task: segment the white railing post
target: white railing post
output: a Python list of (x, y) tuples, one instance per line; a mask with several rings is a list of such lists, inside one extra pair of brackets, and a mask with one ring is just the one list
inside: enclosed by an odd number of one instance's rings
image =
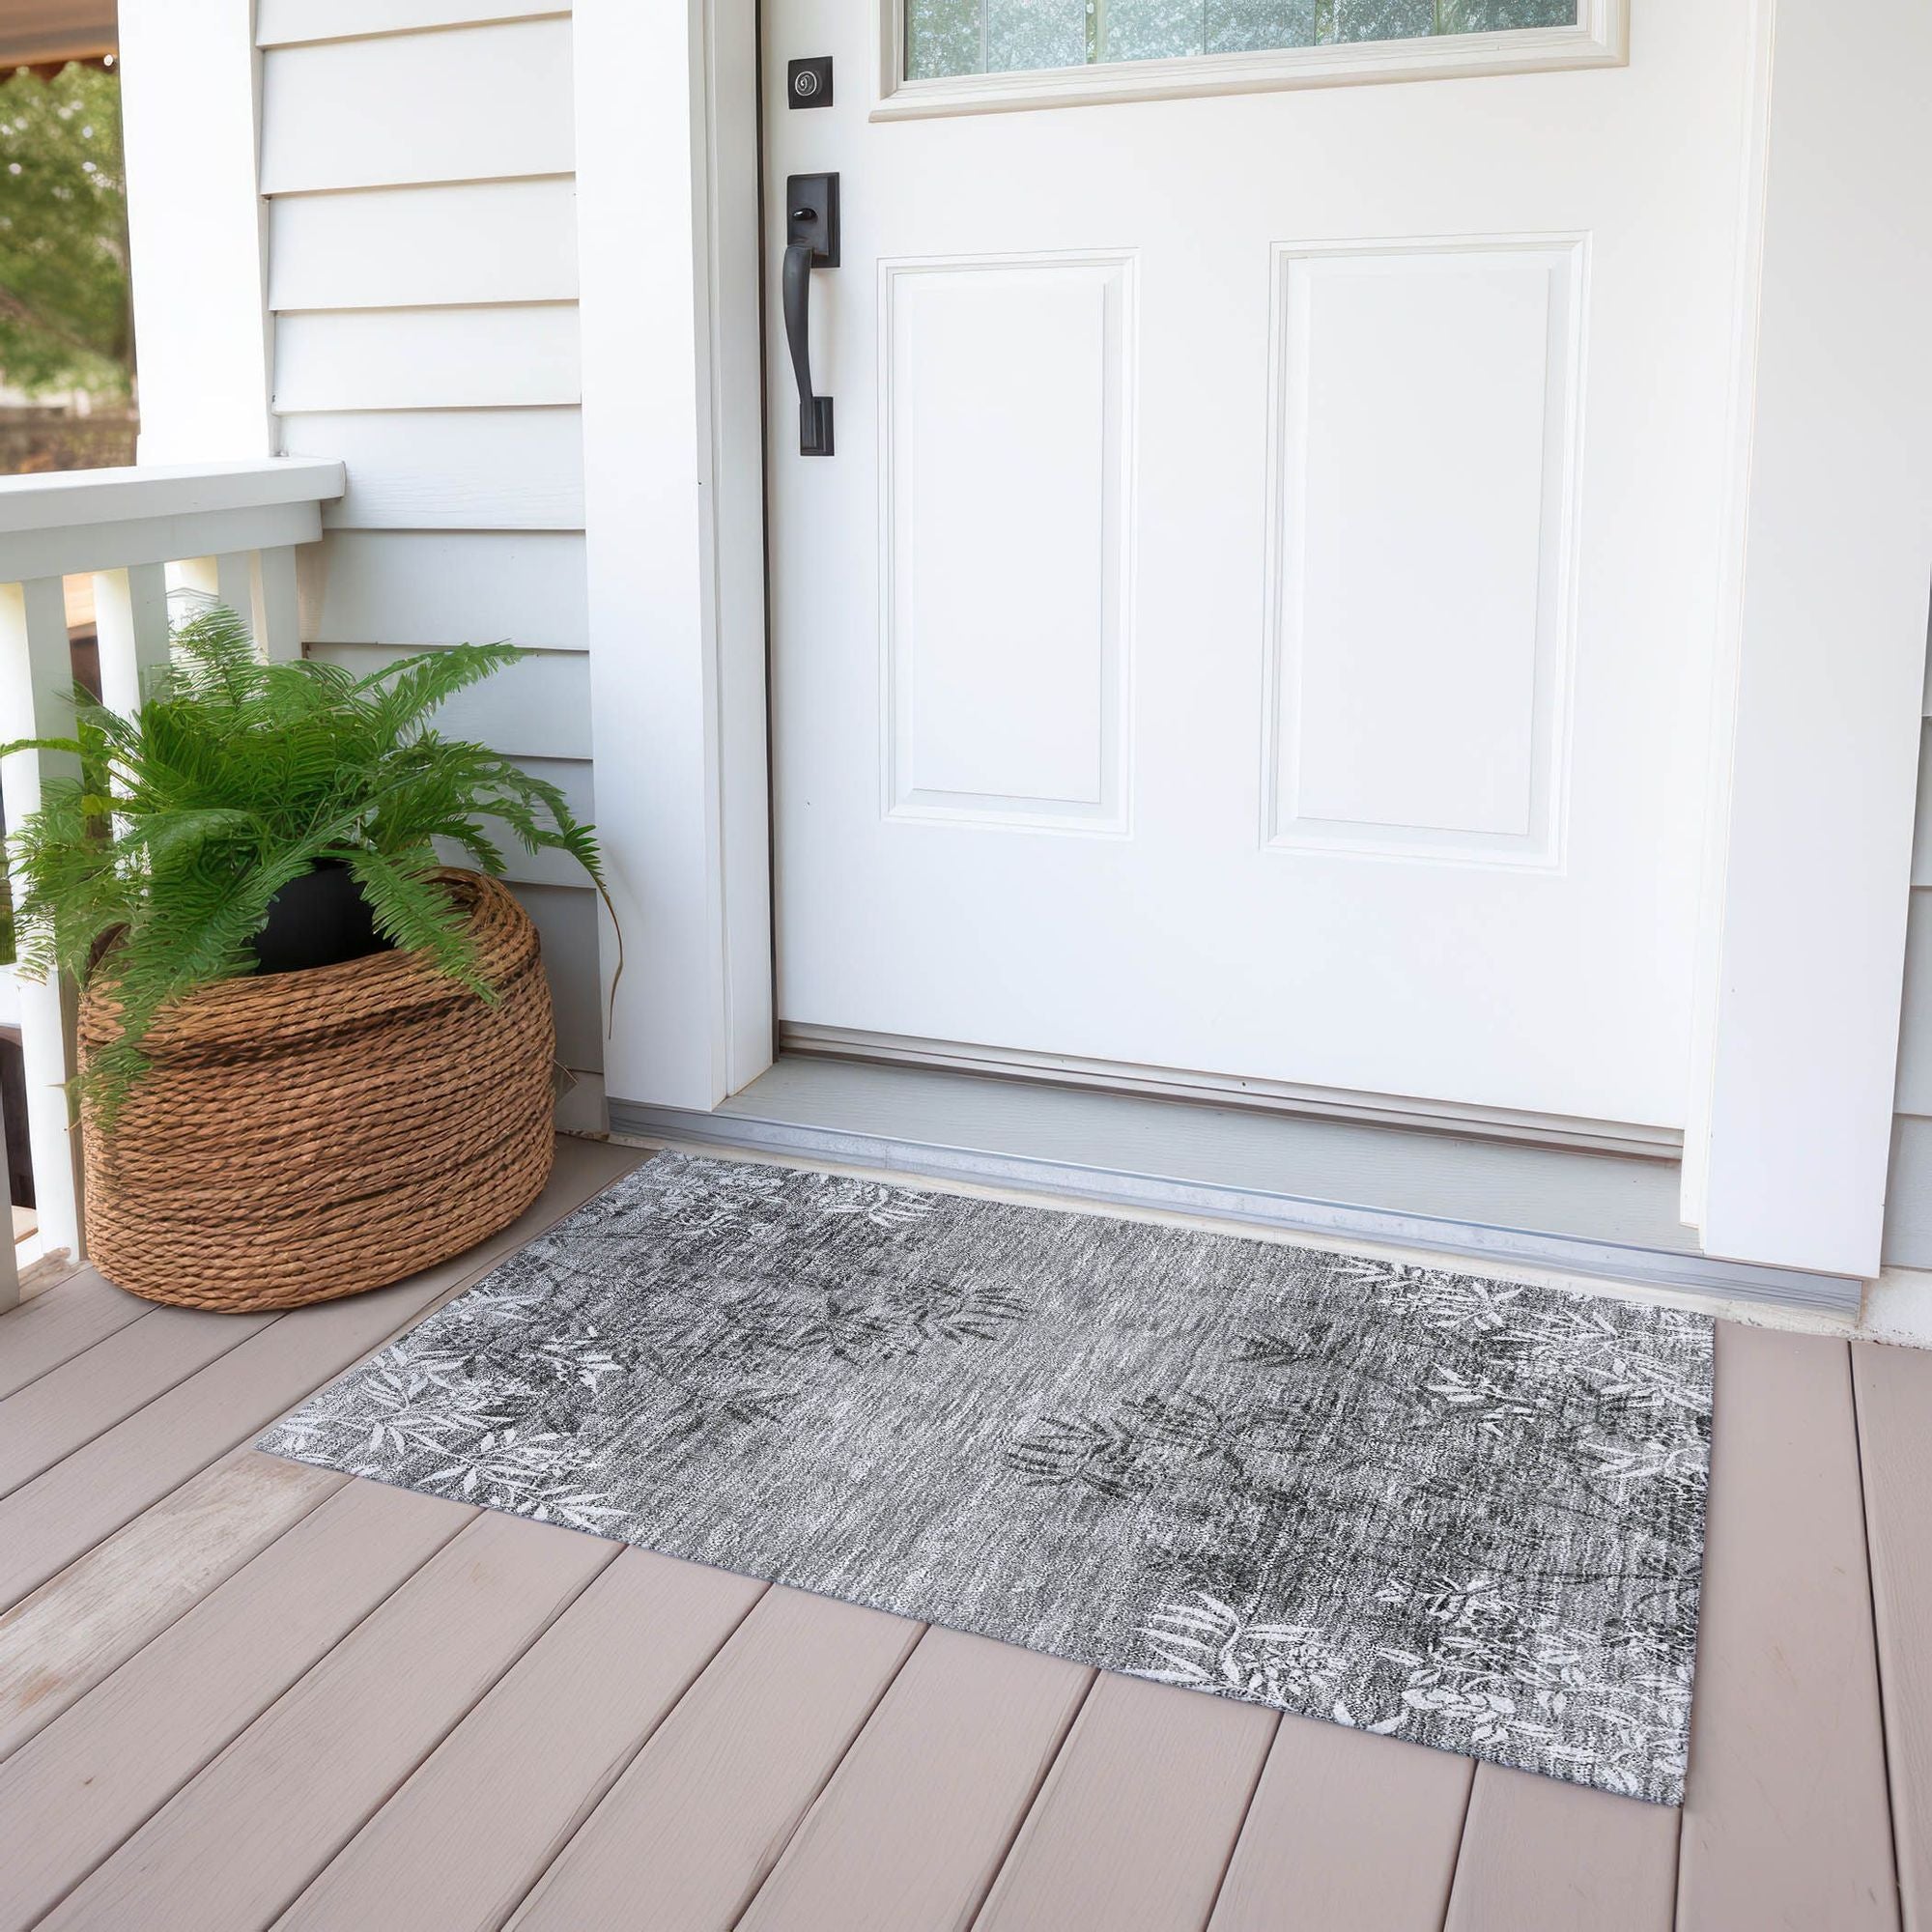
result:
[[(75, 1069), (75, 992), (71, 980), (55, 975), (43, 984), (23, 978), (17, 988), (37, 1217), (45, 1250), (65, 1249), (77, 1260), (82, 1255), (79, 1136), (72, 1129), (67, 1084)], [(73, 727), (72, 674), (62, 581), (58, 576), (0, 584), (0, 741), (70, 734)], [(0, 760), (0, 787), (9, 831), (17, 830), (38, 808), (47, 780), (78, 776), (78, 760), (71, 753), (23, 751)]]
[[(342, 496), (343, 466), (324, 459), (262, 459), (0, 477), (0, 741), (72, 735), (72, 675), (62, 578), (93, 576), (103, 699), (123, 713), (139, 708), (149, 677), (169, 656), (168, 586), (185, 584), (221, 597), (242, 616), (265, 656), (293, 659), (300, 652), (295, 548), (322, 537), (321, 504)], [(27, 1128), (43, 1247), (81, 1255), (83, 1236), (78, 1133), (71, 1131), (68, 1086), (75, 1067), (75, 990), (71, 981), (38, 985), (0, 964), (0, 1012), (19, 1029), (27, 1093)], [(0, 761), (0, 786), (8, 826), (16, 830), (39, 806), (47, 781), (78, 773), (74, 755), (24, 752)], [(11, 1231), (0, 1258), (0, 1307), (11, 1293)]]
[(103, 704), (127, 717), (139, 708), (151, 674), (169, 662), (169, 630), (163, 567), (155, 563), (95, 572), (92, 576)]

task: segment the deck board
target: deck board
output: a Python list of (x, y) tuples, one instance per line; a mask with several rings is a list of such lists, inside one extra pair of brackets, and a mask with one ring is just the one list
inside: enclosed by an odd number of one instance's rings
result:
[(1277, 1713), (1138, 1679), (1103, 1674), (1085, 1702), (975, 1926), (977, 1932), (1037, 1932), (1044, 1927), (1104, 1926), (1108, 1932), (1195, 1932), (1208, 1922), (1278, 1724)]
[(347, 1477), (246, 1451), (224, 1461), (136, 1519), (0, 1620), (0, 1759), (37, 1733), (227, 1577), (348, 1482)]
[(756, 1602), (764, 1586), (748, 1578), (629, 1549), (593, 1581), (278, 1921), (278, 1932), (464, 1932), (500, 1925), (600, 1801), (635, 1752)]
[[(1882, 1931), (1896, 1924), (1891, 1813), (1907, 1929), (1932, 1930), (1932, 1355), (1720, 1326), (1716, 1442), (1689, 1808), (1683, 1814), (1327, 1725), (1115, 1676), (973, 1636), (261, 1455), (244, 1446), (259, 1424), (490, 1267), (503, 1252), (631, 1165), (631, 1151), (566, 1143), (552, 1195), (526, 1223), (396, 1295), (283, 1316), (195, 1366), (227, 1333), (205, 1320), (150, 1310), (83, 1272), (0, 1322), (0, 1474), (63, 1450), (0, 1503), (0, 1577), (47, 1579), (0, 1620), (0, 1813), (14, 1841), (0, 1876), (0, 1932), (32, 1924), (213, 1932), (276, 1923), (285, 1932), (579, 1932), (609, 1924), (727, 1932), (1426, 1932)], [(268, 1371), (263, 1347), (280, 1331), (311, 1335)]]
[(1684, 1811), (1678, 1921), (1681, 1932), (1734, 1932), (1734, 1928), (1890, 1932), (1898, 1918), (1848, 1346), (1844, 1342), (1723, 1324), (1719, 1328), (1711, 1490), (1688, 1799)]
[(979, 1636), (931, 1628), (922, 1639), (740, 1922), (739, 1932), (948, 1932), (968, 1922), (984, 1898), (1095, 1675), (1087, 1667)]
[(237, 1347), (276, 1319), (272, 1315), (232, 1316), (184, 1309), (156, 1309), (138, 1321), (128, 1324), (0, 1402), (0, 1498), (8, 1494)]
[(486, 1511), (475, 1518), (43, 1920), (45, 1931), (255, 1932), (283, 1911), (540, 1634), (618, 1553), (618, 1545)]
[(1852, 1349), (1871, 1563), (1876, 1631), (1903, 1918), (1908, 1932), (1932, 1929), (1932, 1629), (1927, 1607), (1932, 1605), (1932, 1352), (1861, 1344)]
[(0, 1315), (0, 1398), (7, 1397), (121, 1328), (152, 1312), (152, 1306), (113, 1286), (92, 1269), (85, 1269)]
[[(1444, 1932), (1671, 1932), (1681, 1814), (1673, 1808), (1619, 1798), (1535, 1775), (1484, 1764), (1477, 1767)], [(1743, 1932), (1755, 1921), (1737, 1920), (1730, 1932)]]
[(462, 1528), (475, 1512), (455, 1504), (370, 1484), (354, 1484), (339, 1492), (185, 1615), (90, 1696), (0, 1766), (0, 1816), (10, 1820), (11, 1850), (0, 1867), (0, 1932), (24, 1932), (141, 1826), (239, 1734)]
[(1316, 1720), (1288, 1717), (1276, 1735), (1211, 1919), (1209, 1932), (1280, 1932), (1285, 1925), (1348, 1928), (1348, 1932), (1437, 1932), (1443, 1922), (1475, 1767), (1467, 1758)]
[(560, 1146), (557, 1170), (537, 1203), (511, 1227), (458, 1260), (382, 1290), (310, 1307), (298, 1321), (277, 1320), (0, 1502), (0, 1606), (12, 1605), (156, 1501), (256, 1433), (317, 1387), (371, 1351), (636, 1162), (630, 1151), (578, 1141)]
[(603, 1926), (675, 1927), (677, 1932), (724, 1932), (734, 1926), (919, 1638), (923, 1626), (825, 1598), (776, 1588), (767, 1592), (554, 1862), (509, 1924), (518, 1932), (581, 1932)]

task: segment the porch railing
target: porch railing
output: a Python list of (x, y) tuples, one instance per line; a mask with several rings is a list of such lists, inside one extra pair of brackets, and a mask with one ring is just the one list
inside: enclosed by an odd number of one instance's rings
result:
[[(300, 655), (296, 548), (320, 538), (322, 505), (344, 492), (344, 467), (333, 461), (289, 458), (191, 466), (148, 466), (0, 478), (0, 742), (70, 733), (73, 681), (68, 580), (91, 579), (101, 696), (119, 710), (138, 705), (144, 674), (169, 655), (170, 596), (225, 601), (250, 623), (259, 649), (272, 659)], [(78, 1137), (71, 1131), (66, 1084), (74, 1070), (74, 988), (36, 982), (0, 966), (0, 1026), (17, 1027), (24, 1068), (27, 1126), (38, 1219), (34, 1255), (84, 1253)], [(73, 760), (59, 753), (18, 753), (0, 761), (0, 794), (8, 826), (16, 827), (37, 808), (44, 781), (73, 769)], [(0, 1309), (18, 1296), (14, 1243), (0, 1236)]]

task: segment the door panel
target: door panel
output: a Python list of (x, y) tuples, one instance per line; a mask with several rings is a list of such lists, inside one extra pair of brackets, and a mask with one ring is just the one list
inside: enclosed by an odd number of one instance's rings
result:
[[(863, 81), (877, 60), (865, 0), (766, 0), (768, 232), (782, 236), (787, 173), (841, 172), (842, 266), (812, 276), (813, 381), (838, 400), (838, 454), (802, 458), (781, 331), (772, 327), (770, 457), (780, 1010), (788, 1023), (1664, 1127), (1683, 1123), (1737, 254), (1747, 0), (1640, 8), (1629, 68), (875, 122)], [(784, 63), (830, 52), (838, 77), (834, 106), (788, 112)]]
[[(1550, 865), (1556, 864), (1564, 709), (1573, 639), (1569, 560), (1577, 496), (1579, 296), (1585, 243), (1560, 238), (1538, 245), (1510, 242), (1343, 250), (1279, 250), (1274, 366), (1280, 373), (1269, 470), (1272, 489), (1270, 845)], [(1390, 569), (1390, 532), (1404, 532), (1402, 568)]]
[(1115, 256), (882, 264), (882, 551), (887, 562), (884, 649), (887, 736), (883, 751), (888, 814), (1118, 831), (1124, 823), (1125, 594), (1131, 257)]

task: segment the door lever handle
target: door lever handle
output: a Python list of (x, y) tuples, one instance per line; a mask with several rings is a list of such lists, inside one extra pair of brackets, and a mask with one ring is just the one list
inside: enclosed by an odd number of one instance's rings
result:
[(799, 395), (801, 454), (828, 456), (833, 453), (833, 398), (814, 393), (810, 367), (810, 278), (813, 267), (837, 268), (839, 258), (838, 174), (791, 176), (786, 183), (787, 227), (781, 280), (782, 316)]

